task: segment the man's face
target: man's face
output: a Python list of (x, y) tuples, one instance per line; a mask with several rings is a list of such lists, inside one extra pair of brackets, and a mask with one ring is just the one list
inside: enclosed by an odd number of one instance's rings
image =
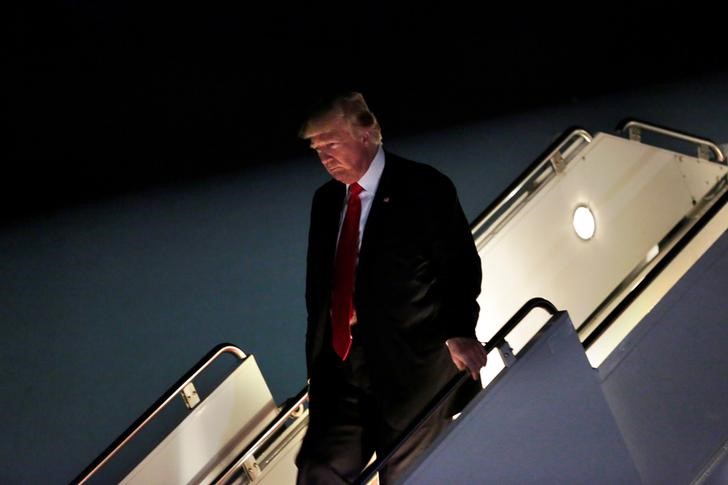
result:
[(311, 148), (315, 150), (324, 167), (333, 178), (345, 184), (350, 184), (359, 180), (366, 173), (377, 149), (367, 142), (368, 133), (364, 132), (358, 136), (354, 135), (350, 129), (348, 124), (342, 117), (336, 117), (324, 124), (319, 132), (309, 138)]

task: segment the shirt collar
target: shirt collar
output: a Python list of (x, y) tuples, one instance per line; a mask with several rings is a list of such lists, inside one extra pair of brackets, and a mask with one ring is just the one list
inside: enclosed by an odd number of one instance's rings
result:
[[(372, 194), (376, 192), (385, 164), (385, 155), (381, 144), (380, 143), (376, 154), (365, 174), (361, 177), (358, 183), (364, 190)], [(347, 184), (347, 192), (349, 186)]]

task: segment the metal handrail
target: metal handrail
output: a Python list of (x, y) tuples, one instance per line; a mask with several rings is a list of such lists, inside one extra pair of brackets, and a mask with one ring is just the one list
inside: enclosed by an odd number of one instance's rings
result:
[(289, 399), (273, 421), (262, 431), (258, 435), (248, 447), (240, 453), (234, 461), (224, 469), (216, 479), (211, 483), (218, 484), (228, 483), (243, 466), (246, 461), (253, 456), (264, 443), (277, 431), (282, 427), (285, 423), (308, 398), (308, 385), (306, 385), (297, 395)]
[(720, 147), (712, 141), (677, 131), (635, 120), (628, 120), (619, 129), (622, 133), (631, 131), (629, 129), (640, 129), (649, 131), (695, 144), (699, 147), (707, 147), (712, 150), (718, 162), (725, 162), (726, 158)]
[[(357, 485), (363, 485), (369, 482), (381, 468), (385, 466), (395, 453), (428, 419), (432, 417), (447, 400), (453, 395), (456, 390), (470, 378), (470, 374), (466, 372), (460, 372), (451, 379), (438, 393), (403, 432), (392, 449), (386, 454), (378, 458), (363, 470), (353, 483)], [(561, 314), (552, 303), (543, 298), (537, 297), (530, 300), (524, 304), (488, 342), (484, 344), (484, 349), (489, 352), (504, 345), (506, 336), (535, 308), (541, 308), (547, 311), (551, 316), (550, 320)]]
[(112, 458), (143, 428), (153, 419), (191, 382), (214, 361), (224, 353), (231, 353), (242, 361), (246, 358), (245, 352), (231, 344), (220, 344), (209, 352), (151, 406), (82, 472), (71, 483), (80, 485), (88, 481), (103, 466)]
[(563, 170), (564, 157), (561, 151), (566, 147), (572, 147), (572, 141), (576, 138), (581, 138), (587, 143), (591, 143), (593, 138), (591, 134), (585, 130), (580, 128), (576, 128), (566, 135), (562, 137), (556, 146), (546, 155), (542, 157), (530, 166), (492, 203), (479, 215), (471, 226), (471, 231), (477, 239), (481, 238), (478, 234), (484, 227), (491, 217), (497, 214), (508, 205), (514, 202), (528, 184), (532, 182), (532, 177), (540, 172), (545, 166), (550, 164), (555, 172)]

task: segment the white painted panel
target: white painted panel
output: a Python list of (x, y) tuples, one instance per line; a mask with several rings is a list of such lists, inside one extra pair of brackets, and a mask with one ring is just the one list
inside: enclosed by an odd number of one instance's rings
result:
[[(694, 198), (705, 193), (706, 180), (714, 180), (725, 172), (725, 167), (686, 156), (677, 156), (674, 152), (601, 133), (561, 172), (555, 175), (480, 251), (483, 268), (483, 290), (479, 300), (482, 310), (477, 335), (483, 340), (490, 338), (524, 302), (535, 296), (547, 298), (559, 308), (568, 310), (577, 328), (645, 257), (650, 249), (662, 239), (693, 207)], [(596, 232), (592, 240), (584, 241), (576, 236), (571, 221), (573, 212), (578, 205), (588, 205), (596, 217)], [(528, 340), (543, 319), (535, 315), (513, 332), (510, 342), (516, 350)]]
[(232, 373), (167, 436), (121, 483), (128, 484), (168, 484), (209, 483), (232, 459), (237, 453), (241, 452), (277, 413), (277, 408), (253, 356), (249, 357)]

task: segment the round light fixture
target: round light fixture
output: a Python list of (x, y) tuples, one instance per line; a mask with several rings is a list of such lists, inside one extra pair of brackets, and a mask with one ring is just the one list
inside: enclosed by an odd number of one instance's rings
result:
[(578, 237), (583, 240), (590, 240), (595, 234), (596, 225), (594, 216), (591, 210), (585, 205), (580, 205), (575, 210), (573, 214), (572, 223), (574, 229)]

